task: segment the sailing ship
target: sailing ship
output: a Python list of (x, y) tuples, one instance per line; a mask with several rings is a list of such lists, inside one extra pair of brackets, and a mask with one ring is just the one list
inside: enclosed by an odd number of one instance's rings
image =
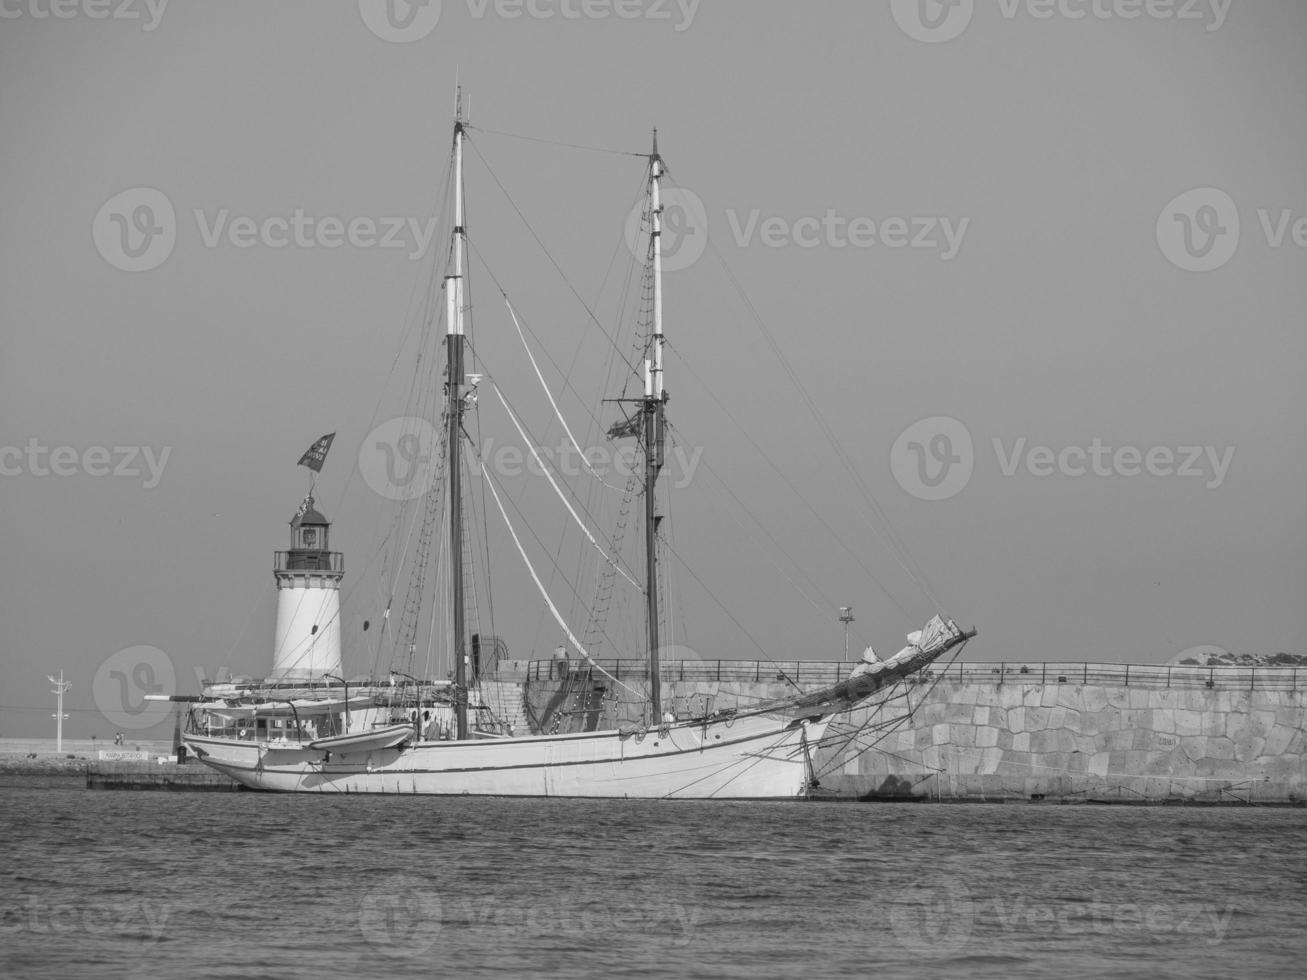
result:
[[(488, 709), (476, 663), (480, 636), (469, 637), (465, 620), (463, 515), (464, 415), (478, 379), (466, 370), (465, 295), (467, 251), (462, 171), (466, 123), (460, 98), (456, 103), (452, 149), (453, 217), (445, 293), (445, 373), (442, 404), (443, 434), (440, 468), (445, 496), (448, 628), (452, 637), (453, 680), (424, 683), (392, 669), (389, 684), (350, 687), (344, 680), (330, 688), (209, 687), (193, 707), (186, 745), (204, 764), (253, 789), (292, 792), (635, 798), (776, 799), (808, 796), (816, 785), (813, 757), (832, 719), (960, 648), (975, 634), (936, 614), (899, 653), (883, 662), (872, 655), (845, 679), (827, 687), (752, 704), (690, 712), (664, 697), (661, 680), (659, 537), (656, 491), (666, 452), (662, 270), (663, 180), (666, 172), (655, 134), (647, 162), (646, 213), (652, 309), (642, 360), (643, 390), (619, 401), (628, 407), (626, 419), (611, 431), (638, 439), (643, 502), (644, 674), (640, 717), (582, 731), (507, 732)], [(309, 497), (292, 523), (292, 550), (279, 559), (278, 576), (340, 576), (326, 544), (326, 524)], [(541, 586), (541, 594), (587, 670), (608, 674), (571, 631)], [(507, 523), (508, 516), (492, 483), (488, 485)]]

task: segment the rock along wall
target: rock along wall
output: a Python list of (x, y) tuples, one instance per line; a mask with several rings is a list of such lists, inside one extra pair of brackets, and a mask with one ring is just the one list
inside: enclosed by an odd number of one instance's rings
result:
[[(823, 794), (868, 800), (1028, 800), (1102, 802), (1307, 803), (1307, 714), (1298, 675), (1270, 669), (1218, 668), (1211, 682), (1188, 676), (1176, 687), (1164, 668), (1124, 668), (1119, 665), (1046, 665), (1014, 675), (1009, 665), (967, 665), (898, 688), (891, 697), (836, 718), (814, 760)], [(594, 676), (595, 694), (587, 695), (577, 678), (526, 680), (524, 696), (533, 716), (549, 729), (609, 727), (635, 717), (605, 678)], [(747, 705), (792, 693), (794, 688), (771, 675), (755, 680), (682, 680), (665, 686), (665, 696), (682, 715)], [(830, 678), (798, 685), (811, 690)]]

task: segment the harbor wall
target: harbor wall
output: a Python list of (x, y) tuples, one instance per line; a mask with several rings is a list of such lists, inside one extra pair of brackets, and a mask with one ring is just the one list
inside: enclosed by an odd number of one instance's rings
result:
[[(835, 720), (814, 759), (822, 793), (849, 799), (911, 801), (1010, 801), (1156, 803), (1307, 803), (1307, 712), (1303, 698), (1307, 668), (1199, 668), (1050, 663), (1046, 664), (963, 664), (928, 673)], [(720, 681), (721, 667), (698, 662), (663, 684), (678, 713), (740, 707), (829, 683), (850, 665), (830, 665), (829, 677), (815, 665), (799, 665), (798, 682), (793, 681), (794, 665), (730, 666)], [(550, 725), (613, 725), (632, 707), (611, 677), (556, 678), (538, 675), (521, 680), (529, 715)]]

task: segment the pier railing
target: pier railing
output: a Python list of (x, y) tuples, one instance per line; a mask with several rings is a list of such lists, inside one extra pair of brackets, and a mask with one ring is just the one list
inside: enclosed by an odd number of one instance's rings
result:
[[(960, 661), (947, 665), (935, 665), (907, 679), (911, 683), (934, 683), (1040, 685), (1053, 684), (1163, 688), (1205, 688), (1229, 690), (1297, 690), (1307, 683), (1307, 668), (1271, 666), (1242, 667), (1238, 666), (1151, 665), (1078, 662), (1020, 662), (980, 663)], [(662, 680), (708, 683), (736, 683), (789, 682), (806, 687), (821, 687), (847, 678), (855, 663), (835, 661), (802, 661), (712, 660), (663, 662), (661, 672)], [(559, 680), (587, 669), (585, 664), (577, 661), (539, 660), (527, 663), (526, 679), (533, 681)], [(636, 660), (597, 660), (598, 665), (618, 680), (639, 680), (648, 676), (648, 663)]]

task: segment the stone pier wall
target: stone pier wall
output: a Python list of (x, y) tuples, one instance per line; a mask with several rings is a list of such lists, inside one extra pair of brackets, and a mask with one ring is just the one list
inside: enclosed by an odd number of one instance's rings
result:
[[(1130, 802), (1307, 802), (1307, 729), (1302, 692), (1192, 688), (1168, 689), (1060, 684), (940, 684), (903, 725), (885, 734), (870, 751), (845, 750), (818, 762), (829, 774), (821, 781), (838, 794), (869, 799), (1028, 799)], [(847, 720), (857, 724), (867, 720), (874, 709), (860, 709)]]
[[(1270, 668), (1191, 670), (1099, 664), (961, 665), (898, 687), (892, 697), (836, 718), (815, 761), (823, 791), (839, 797), (875, 800), (1026, 800), (1102, 802), (1307, 803), (1307, 672)], [(556, 730), (605, 727), (631, 719), (633, 707), (612, 681), (594, 674), (584, 681), (534, 677), (522, 683), (532, 719)], [(686, 679), (664, 682), (665, 700), (683, 714), (749, 705), (795, 691), (784, 666), (769, 665), (766, 673), (740, 667), (731, 679), (716, 680), (711, 664), (696, 664)], [(829, 678), (817, 671), (796, 686), (809, 690), (832, 682), (834, 664)]]

